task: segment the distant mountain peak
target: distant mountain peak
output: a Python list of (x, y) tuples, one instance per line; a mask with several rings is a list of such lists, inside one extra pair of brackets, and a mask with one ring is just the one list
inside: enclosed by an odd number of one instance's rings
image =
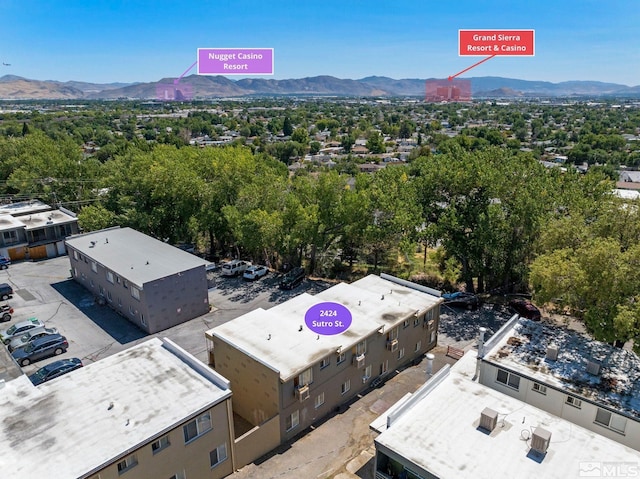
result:
[[(375, 96), (424, 97), (426, 79), (396, 79), (374, 75), (356, 80), (339, 78), (329, 75), (320, 75), (294, 79), (279, 80), (258, 78), (230, 79), (224, 76), (208, 76), (192, 74), (183, 78), (167, 77), (158, 81), (127, 84), (117, 83), (104, 84), (75, 81), (60, 82), (32, 80), (14, 75), (0, 76), (0, 98), (7, 99), (75, 99), (110, 99), (125, 98), (156, 99), (158, 85), (182, 83), (192, 86), (194, 98), (231, 97), (254, 95), (318, 95), (371, 97)], [(557, 83), (516, 79), (495, 76), (467, 78), (471, 81), (473, 97), (518, 97), (522, 96), (537, 97), (568, 96), (640, 96), (640, 86), (632, 87), (619, 84), (594, 81), (569, 81)]]

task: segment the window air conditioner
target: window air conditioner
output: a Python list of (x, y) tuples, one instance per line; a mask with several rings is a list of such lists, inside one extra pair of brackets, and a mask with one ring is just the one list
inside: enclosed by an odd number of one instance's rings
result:
[(310, 386), (306, 385), (300, 387), (296, 389), (296, 395), (300, 402), (304, 401), (310, 397), (310, 392), (309, 387)]

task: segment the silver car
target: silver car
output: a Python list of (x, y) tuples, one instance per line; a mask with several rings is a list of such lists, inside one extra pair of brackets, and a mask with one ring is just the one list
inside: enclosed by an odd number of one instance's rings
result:
[(34, 340), (41, 337), (48, 335), (54, 334), (58, 334), (57, 328), (51, 328), (40, 327), (32, 329), (28, 332), (23, 335), (18, 337), (14, 337), (10, 342), (8, 346), (9, 351), (11, 352), (18, 348), (25, 346)]
[(0, 338), (6, 346), (9, 344), (13, 338), (21, 336), (33, 329), (41, 327), (44, 328), (45, 324), (36, 318), (29, 318), (31, 319), (17, 323), (5, 330), (0, 330)]

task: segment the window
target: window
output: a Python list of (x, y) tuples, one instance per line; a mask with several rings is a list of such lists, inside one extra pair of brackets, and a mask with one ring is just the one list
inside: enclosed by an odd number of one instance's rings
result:
[(316, 396), (315, 401), (315, 407), (316, 409), (323, 405), (325, 401), (325, 399), (324, 392), (323, 392)]
[(7, 231), (3, 232), (3, 238), (6, 246), (7, 245), (13, 244), (18, 242), (18, 238), (17, 231), (13, 230), (11, 231)]
[(39, 229), (37, 230), (32, 230), (31, 234), (33, 239), (33, 243), (46, 240), (46, 233), (44, 229)]
[(90, 281), (90, 285), (93, 289), (95, 286), (94, 281), (91, 279)]
[(417, 327), (421, 322), (421, 317), (417, 316), (415, 316), (413, 322), (414, 327)]
[(118, 306), (120, 306), (121, 308), (122, 304), (121, 297), (120, 299), (118, 296)]
[(421, 347), (421, 341), (418, 341), (416, 344), (415, 351), (413, 352), (417, 352), (420, 351)]
[(581, 400), (576, 398), (572, 396), (567, 396), (566, 400), (566, 404), (568, 404), (573, 406), (577, 408), (581, 408)]
[(388, 370), (389, 361), (387, 360), (385, 360), (382, 364), (381, 362), (380, 370), (380, 374), (384, 374), (389, 371)]
[(102, 285), (99, 285), (99, 291), (100, 295), (104, 295), (104, 289)]
[(143, 314), (141, 312), (140, 314), (140, 321), (142, 325), (147, 326), (147, 323), (145, 319)]
[(337, 357), (337, 365), (341, 364), (342, 363), (346, 360), (346, 355), (343, 351), (342, 353), (339, 353)]
[(546, 395), (547, 389), (547, 387), (538, 383), (534, 383), (532, 387), (532, 390), (544, 395)]
[(398, 339), (398, 328), (396, 327), (389, 331), (387, 338), (390, 342), (391, 341)]
[(343, 395), (350, 390), (350, 380), (345, 381), (347, 382), (342, 383), (341, 388), (341, 394), (343, 394)]
[[(78, 253), (75, 249), (73, 252), (73, 256), (74, 260), (78, 260)], [(5, 237), (5, 242), (6, 240), (6, 236)], [(4, 234), (6, 235), (6, 233)]]
[(323, 369), (329, 366), (330, 362), (329, 358), (325, 358), (321, 360), (320, 365), (320, 369)]
[(171, 476), (169, 479), (186, 479), (186, 475), (184, 471), (180, 472), (179, 472)]
[(372, 366), (371, 364), (367, 366), (366, 365), (365, 372), (363, 377), (363, 381), (365, 381), (369, 379), (371, 377), (372, 373)]
[(140, 295), (139, 290), (137, 287), (133, 286), (132, 285), (130, 289), (131, 293), (131, 296), (135, 298), (133, 299), (140, 300)]
[(164, 449), (170, 445), (169, 438), (168, 436), (164, 436), (153, 442), (151, 446), (153, 454), (154, 454)]
[(124, 473), (132, 468), (137, 465), (137, 459), (135, 454), (131, 454), (133, 455), (128, 456), (118, 463), (117, 466), (118, 474), (120, 475)]
[(129, 313), (133, 316), (135, 316), (136, 313), (134, 308), (130, 305), (129, 306)]
[(425, 313), (425, 319), (424, 317), (425, 322), (431, 321), (433, 319), (434, 315), (434, 311), (432, 308)]
[(437, 336), (436, 331), (432, 331), (430, 334), (430, 343), (434, 343), (436, 340)]
[(206, 412), (190, 422), (183, 426), (183, 430), (184, 434), (185, 444), (193, 440), (207, 432), (212, 429), (210, 413)]
[(226, 442), (210, 452), (210, 463), (212, 468), (216, 466), (221, 463), (227, 459)]
[(106, 277), (107, 281), (111, 283), (112, 285), (114, 282), (114, 276), (112, 272), (111, 271), (107, 271), (106, 273)]
[(60, 233), (61, 236), (66, 237), (72, 235), (73, 233), (71, 224), (61, 224), (63, 225), (59, 225), (59, 229)]
[(398, 360), (402, 359), (404, 357), (405, 353), (405, 348), (400, 348), (398, 352)]
[(410, 323), (409, 320), (404, 320), (403, 323), (403, 329), (408, 327)]
[(294, 380), (294, 385), (297, 387), (311, 384), (313, 381), (313, 373), (312, 368), (308, 368), (308, 369), (299, 374), (295, 381)]
[(285, 425), (286, 431), (289, 431), (293, 429), (299, 425), (299, 410), (294, 411), (291, 415), (287, 416)]
[(111, 291), (107, 291), (107, 298), (109, 302), (112, 302), (112, 295)]
[(94, 261), (92, 261), (91, 264), (91, 270), (95, 273), (97, 273), (97, 263)]
[(123, 286), (124, 288), (128, 288), (128, 284), (127, 280), (123, 280)]
[(598, 408), (595, 419), (595, 423), (609, 428), (617, 432), (624, 433), (625, 431), (627, 419), (626, 418), (616, 415), (604, 409)]
[(359, 342), (356, 347), (356, 353), (358, 356), (362, 355), (366, 353), (366, 340)]
[(497, 377), (497, 381), (514, 389), (518, 390), (519, 388), (520, 377), (514, 374), (498, 368)]

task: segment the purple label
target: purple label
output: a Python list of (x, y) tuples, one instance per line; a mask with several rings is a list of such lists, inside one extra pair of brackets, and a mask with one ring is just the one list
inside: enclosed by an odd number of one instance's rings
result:
[(156, 98), (160, 101), (189, 101), (193, 99), (193, 90), (192, 85), (184, 83), (172, 84), (156, 84)]
[(352, 322), (352, 316), (349, 310), (344, 306), (338, 303), (330, 302), (324, 302), (315, 305), (308, 309), (305, 315), (305, 322), (308, 328), (316, 333), (324, 335), (334, 335), (342, 333), (348, 329)]
[(213, 48), (199, 48), (197, 53), (198, 57), (198, 75), (273, 75), (274, 53), (272, 48), (229, 48), (225, 49)]

